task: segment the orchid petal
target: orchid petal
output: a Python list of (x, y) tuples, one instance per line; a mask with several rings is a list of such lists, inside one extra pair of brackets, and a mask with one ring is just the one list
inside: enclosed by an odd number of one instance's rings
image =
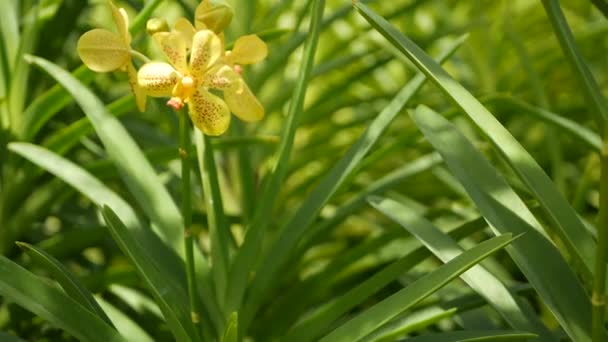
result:
[(251, 91), (243, 79), (239, 77), (230, 88), (224, 91), (224, 98), (231, 112), (244, 121), (249, 122), (259, 121), (264, 117), (265, 113), (264, 107), (262, 105)]
[(158, 62), (151, 62), (143, 65), (138, 72), (137, 77), (139, 86), (148, 96), (159, 97), (171, 96), (173, 89), (178, 83), (180, 75), (178, 73), (172, 66), (166, 63)]
[(129, 25), (129, 21), (128, 16), (126, 12), (123, 8), (117, 8), (111, 0), (108, 0), (111, 8), (113, 20), (117, 28), (120, 35), (126, 44), (130, 46), (131, 40), (131, 36), (128, 29)]
[(174, 30), (181, 35), (186, 43), (187, 50), (192, 48), (192, 42), (197, 31), (190, 21), (185, 18), (181, 17), (175, 22), (174, 26)]
[(233, 49), (227, 57), (231, 64), (236, 64), (245, 65), (258, 63), (266, 58), (268, 54), (267, 44), (256, 35), (246, 35), (238, 38), (234, 45)]
[(187, 73), (188, 68), (187, 61), (186, 42), (180, 33), (174, 32), (160, 32), (153, 35), (153, 37), (163, 51), (166, 57), (177, 70), (183, 74)]
[(80, 57), (84, 64), (92, 70), (98, 72), (107, 72), (116, 70), (126, 65), (130, 59), (130, 48), (118, 34), (102, 29), (94, 29), (83, 34), (80, 38), (77, 45), (77, 50)]
[(223, 53), (221, 41), (219, 37), (209, 30), (198, 31), (194, 36), (192, 49), (190, 59), (190, 69), (192, 76), (196, 79), (202, 79), (205, 74), (205, 72), (219, 60)]
[(201, 81), (201, 85), (208, 88), (223, 90), (226, 90), (232, 87), (234, 82), (236, 82), (240, 77), (231, 67), (225, 64), (221, 65), (218, 64), (210, 69), (204, 76)]
[(190, 117), (194, 125), (201, 130), (204, 134), (215, 136), (223, 134), (228, 129), (230, 122), (230, 112), (225, 102), (220, 98), (210, 93), (201, 86), (189, 100), (188, 104)]
[(138, 74), (135, 68), (132, 63), (128, 63), (127, 70), (129, 84), (131, 88), (135, 98), (137, 107), (140, 112), (144, 112), (146, 107), (146, 96), (144, 90), (139, 86), (138, 81)]

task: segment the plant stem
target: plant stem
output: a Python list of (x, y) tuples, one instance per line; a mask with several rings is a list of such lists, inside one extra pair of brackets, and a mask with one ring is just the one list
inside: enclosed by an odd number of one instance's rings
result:
[(592, 299), (592, 305), (593, 309), (592, 316), (592, 327), (593, 331), (592, 340), (595, 342), (600, 342), (605, 335), (604, 324), (606, 301), (605, 287), (606, 271), (606, 264), (608, 253), (608, 145), (607, 134), (604, 135), (603, 147), (600, 156), (600, 166), (601, 170), (600, 177), (600, 200), (599, 217), (597, 227), (598, 235), (598, 239), (596, 251), (596, 259)]
[(191, 144), (191, 133), (190, 129), (189, 118), (185, 111), (178, 112), (180, 125), (179, 136), (180, 134), (180, 145), (179, 152), (182, 168), (182, 187), (181, 191), (182, 197), (181, 205), (184, 227), (185, 230), (184, 235), (187, 283), (190, 302), (191, 317), (193, 324), (198, 325), (200, 321), (196, 291), (196, 284), (193, 249), (194, 247), (194, 241), (192, 229), (191, 186), (190, 176), (191, 172), (191, 162), (188, 153), (189, 148)]

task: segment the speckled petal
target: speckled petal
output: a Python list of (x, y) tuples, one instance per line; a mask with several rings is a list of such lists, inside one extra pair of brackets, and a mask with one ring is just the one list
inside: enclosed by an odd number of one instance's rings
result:
[(245, 65), (258, 63), (266, 58), (268, 54), (268, 49), (266, 43), (260, 39), (257, 35), (246, 35), (238, 38), (234, 45), (233, 49), (228, 56), (229, 61), (233, 64)]
[(205, 87), (214, 89), (225, 90), (231, 88), (236, 81), (241, 78), (231, 67), (225, 64), (217, 64), (209, 70), (204, 76), (202, 80), (201, 85)]
[(131, 36), (128, 29), (129, 27), (129, 21), (128, 16), (126, 12), (123, 8), (117, 8), (111, 0), (108, 0), (111, 8), (113, 19), (120, 35), (126, 44), (130, 46), (131, 40)]
[(163, 51), (165, 55), (170, 62), (177, 70), (184, 74), (187, 72), (188, 68), (187, 62), (186, 41), (180, 33), (174, 32), (160, 32), (153, 35), (153, 37)]
[(137, 71), (131, 62), (129, 63), (127, 69), (129, 83), (133, 93), (135, 97), (137, 107), (140, 112), (144, 112), (146, 107), (146, 96), (144, 91), (138, 84), (138, 78)]
[(77, 45), (78, 54), (85, 65), (95, 72), (107, 72), (116, 70), (126, 65), (130, 60), (130, 49), (118, 34), (102, 29), (94, 29), (83, 34), (80, 38)]
[(201, 79), (207, 70), (217, 62), (223, 54), (222, 45), (220, 38), (210, 30), (204, 30), (196, 33), (193, 40), (193, 44), (190, 59), (190, 69), (192, 76), (196, 79)]
[(228, 129), (230, 122), (230, 112), (225, 102), (220, 98), (201, 88), (199, 88), (191, 98), (188, 103), (189, 110), (189, 114), (194, 125), (207, 135), (216, 136), (223, 134)]
[(234, 83), (232, 87), (224, 91), (224, 98), (231, 112), (244, 121), (249, 122), (259, 121), (264, 117), (265, 113), (264, 107), (262, 105), (251, 91), (243, 79), (239, 77)]
[(179, 78), (178, 72), (169, 64), (160, 62), (151, 62), (143, 65), (139, 70), (137, 76), (139, 87), (144, 91), (146, 95), (156, 97), (168, 97), (172, 95), (173, 89), (178, 82)]
[(190, 21), (183, 17), (181, 17), (175, 22), (174, 26), (174, 30), (181, 35), (186, 43), (187, 50), (192, 48), (192, 43), (196, 30)]

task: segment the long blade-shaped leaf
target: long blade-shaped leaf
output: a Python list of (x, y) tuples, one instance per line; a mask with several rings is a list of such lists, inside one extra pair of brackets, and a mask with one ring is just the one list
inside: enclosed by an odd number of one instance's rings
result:
[(530, 211), (497, 171), (449, 121), (426, 107), (421, 107), (413, 114), (413, 118), (428, 140), (442, 156), (453, 174), (463, 186), (482, 214), (497, 233), (526, 234), (522, 238), (514, 242), (507, 250), (513, 259), (553, 313), (559, 322), (573, 340), (580, 341), (590, 340), (591, 305), (588, 297), (573, 271), (553, 244), (539, 232), (538, 223)]
[(191, 320), (187, 294), (182, 287), (176, 285), (170, 275), (162, 271), (157, 262), (151, 255), (129, 231), (116, 215), (109, 207), (105, 206), (103, 210), (103, 215), (115, 240), (123, 252), (131, 261), (146, 284), (154, 296), (165, 318), (175, 337), (179, 341), (199, 341), (198, 334)]
[(96, 315), (85, 308), (48, 281), (31, 273), (5, 257), (0, 255), (0, 295), (5, 297), (48, 321), (72, 335), (83, 341), (94, 342), (122, 342), (126, 341), (118, 332)]
[[(269, 181), (265, 187), (254, 217), (249, 227), (243, 244), (236, 257), (229, 274), (228, 288), (226, 292), (226, 307), (229, 312), (236, 311), (240, 306), (246, 287), (249, 273), (252, 269), (261, 249), (263, 236), (269, 223), (272, 210), (287, 171), (296, 132), (303, 109), (308, 84), (314, 63), (314, 59), (319, 38), (323, 14), (325, 6), (325, 0), (314, 0), (311, 10), (310, 36), (306, 46), (297, 84), (294, 91), (287, 119), (277, 154), (277, 161), (273, 168)], [(248, 317), (240, 317), (240, 325), (244, 327), (248, 326)]]
[(42, 58), (29, 56), (28, 60), (40, 67), (64, 86), (82, 108), (94, 127), (98, 136), (102, 141), (108, 154), (114, 162), (125, 182), (155, 226), (160, 237), (169, 245), (177, 251), (183, 251), (183, 226), (180, 212), (156, 173), (145, 157), (143, 153), (121, 123), (113, 116), (107, 112), (102, 102), (76, 78), (56, 65)]
[(46, 269), (57, 281), (68, 295), (83, 306), (111, 325), (112, 323), (104, 311), (99, 305), (93, 296), (79, 280), (64, 266), (56, 259), (44, 251), (27, 243), (19, 242), (17, 244), (29, 255)]
[(586, 229), (574, 210), (534, 159), (509, 132), (478, 100), (453, 78), (412, 41), (401, 33), (388, 22), (362, 3), (355, 1), (354, 5), (368, 22), (373, 26), (413, 63), (433, 81), (457, 106), (463, 110), (489, 139), (534, 195), (557, 228), (559, 236), (571, 253), (575, 257), (585, 265), (585, 275), (590, 276), (594, 267), (594, 257), (595, 243), (591, 235)]
[[(394, 99), (374, 120), (356, 142), (324, 178), (323, 177), (295, 214), (282, 227), (282, 232), (258, 270), (256, 280), (252, 286), (252, 302), (247, 309), (253, 310), (263, 298), (261, 293), (262, 289), (267, 291), (272, 288), (271, 283), (272, 279), (288, 259), (290, 251), (294, 250), (301, 236), (315, 219), (322, 208), (353, 173), (366, 155), (386, 130), (390, 124), (401, 112), (403, 108), (421, 88), (425, 81), (424, 75), (418, 75), (401, 90)], [(444, 61), (457, 50), (466, 38), (462, 37), (448, 47), (439, 57), (439, 61)]]
[[(539, 335), (539, 341), (558, 341), (542, 323), (534, 312), (529, 311), (527, 306), (498, 279), (481, 265), (477, 265), (461, 275), (462, 279), (477, 292), (484, 297), (493, 308), (497, 310), (514, 329), (533, 332)], [(374, 207), (398, 223), (421, 241), (443, 262), (447, 262), (455, 257), (462, 249), (455, 241), (446, 234), (442, 232), (430, 222), (422, 217), (414, 210), (393, 200), (374, 197), (369, 201)]]
[(488, 240), (465, 252), (431, 273), (419, 279), (407, 287), (390, 296), (339, 327), (331, 333), (322, 338), (319, 342), (353, 342), (358, 340), (375, 330), (394, 317), (403, 312), (444, 286), (452, 280), (491, 254), (505, 247), (515, 239), (510, 233)]
[(437, 334), (430, 334), (406, 339), (405, 342), (435, 342), (439, 341), (444, 342), (524, 342), (536, 337), (536, 335), (524, 332), (508, 331), (460, 331), (456, 332), (453, 332)]

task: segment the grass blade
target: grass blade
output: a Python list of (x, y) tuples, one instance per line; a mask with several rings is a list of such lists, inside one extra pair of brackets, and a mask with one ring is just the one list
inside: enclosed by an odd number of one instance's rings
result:
[[(570, 267), (553, 244), (541, 234), (540, 224), (518, 196), (492, 166), (452, 124), (440, 115), (425, 107), (420, 107), (413, 115), (414, 120), (429, 141), (442, 156), (453, 174), (463, 186), (482, 214), (497, 233), (527, 234), (512, 244), (507, 250), (513, 259), (553, 313), (558, 321), (572, 339), (578, 341), (586, 341), (590, 339), (591, 305), (583, 287)], [(569, 293), (566, 298), (563, 293)]]
[[(511, 292), (500, 280), (479, 264), (460, 276), (473, 289), (486, 299), (489, 304), (502, 315), (505, 320), (515, 329), (532, 332), (539, 335), (539, 341), (558, 341), (538, 318), (534, 312), (530, 312), (527, 306), (519, 300), (516, 294)], [(452, 239), (441, 231), (430, 222), (423, 218), (414, 210), (393, 200), (375, 197), (370, 199), (370, 204), (414, 235), (442, 261), (447, 262), (455, 257), (455, 253), (462, 252), (462, 248)]]
[(413, 63), (466, 114), (467, 114), (488, 138), (538, 200), (553, 224), (557, 228), (556, 232), (574, 257), (586, 267), (582, 270), (587, 278), (591, 276), (595, 263), (594, 258), (595, 242), (574, 210), (534, 159), (496, 118), (468, 91), (454, 79), (411, 40), (403, 35), (388, 22), (362, 3), (355, 1), (354, 4), (365, 19)]
[(321, 339), (320, 342), (352, 342), (357, 341), (381, 326), (400, 313), (405, 311), (417, 303), (438, 290), (467, 270), (472, 267), (491, 254), (509, 245), (515, 238), (510, 234), (505, 234), (483, 242), (458, 256), (431, 273), (424, 276), (405, 288), (385, 299), (339, 327)]
[(524, 332), (508, 331), (461, 331), (457, 332), (453, 332), (437, 334), (430, 334), (406, 339), (407, 342), (434, 342), (438, 341), (447, 342), (523, 342), (536, 338), (536, 335)]
[(99, 305), (93, 296), (83, 284), (64, 266), (56, 259), (44, 251), (36, 247), (26, 243), (21, 242), (17, 242), (18, 246), (34, 260), (45, 268), (54, 277), (64, 290), (66, 294), (93, 313), (111, 325), (111, 321), (104, 311)]
[(129, 258), (152, 293), (177, 341), (200, 341), (198, 334), (191, 320), (187, 293), (183, 287), (177, 285), (174, 279), (160, 268), (157, 262), (145, 248), (129, 231), (112, 210), (108, 206), (104, 206), (103, 211), (103, 215), (113, 237), (125, 255)]
[[(391, 122), (400, 114), (403, 108), (421, 88), (425, 81), (424, 75), (420, 74), (405, 86), (394, 99), (374, 120), (343, 157), (319, 183), (297, 211), (281, 228), (282, 232), (257, 271), (251, 294), (252, 301), (247, 309), (253, 310), (263, 298), (263, 291), (269, 291), (272, 287), (271, 281), (283, 265), (288, 261), (289, 253), (295, 249), (300, 238), (305, 231), (316, 218), (319, 212), (336, 192), (354, 172), (365, 156), (386, 130)], [(450, 45), (438, 60), (445, 61), (464, 42), (465, 37), (463, 36)]]
[[(295, 135), (303, 109), (309, 79), (313, 68), (315, 55), (320, 33), (322, 19), (325, 6), (325, 0), (315, 0), (311, 10), (310, 36), (305, 49), (297, 83), (293, 96), (277, 155), (277, 160), (272, 169), (269, 182), (265, 186), (255, 214), (249, 227), (243, 244), (237, 254), (229, 274), (228, 288), (226, 292), (226, 304), (227, 312), (235, 311), (239, 308), (246, 288), (248, 276), (261, 250), (263, 236), (269, 223), (269, 219), (284, 178), (287, 172)], [(247, 318), (240, 316), (240, 326), (245, 328), (248, 324)]]
[(31, 273), (5, 257), (0, 255), (0, 294), (28, 310), (48, 321), (55, 326), (60, 328), (82, 341), (93, 342), (127, 342), (124, 338), (115, 330), (100, 318), (79, 304), (47, 280)]
[(52, 63), (39, 57), (29, 56), (28, 60), (41, 68), (48, 73), (64, 86), (82, 108), (93, 125), (107, 152), (114, 162), (125, 182), (155, 226), (159, 235), (169, 246), (183, 254), (183, 224), (179, 210), (167, 191), (163, 186), (160, 179), (135, 142), (120, 122), (106, 111), (104, 106), (98, 98), (80, 82), (69, 73)]

